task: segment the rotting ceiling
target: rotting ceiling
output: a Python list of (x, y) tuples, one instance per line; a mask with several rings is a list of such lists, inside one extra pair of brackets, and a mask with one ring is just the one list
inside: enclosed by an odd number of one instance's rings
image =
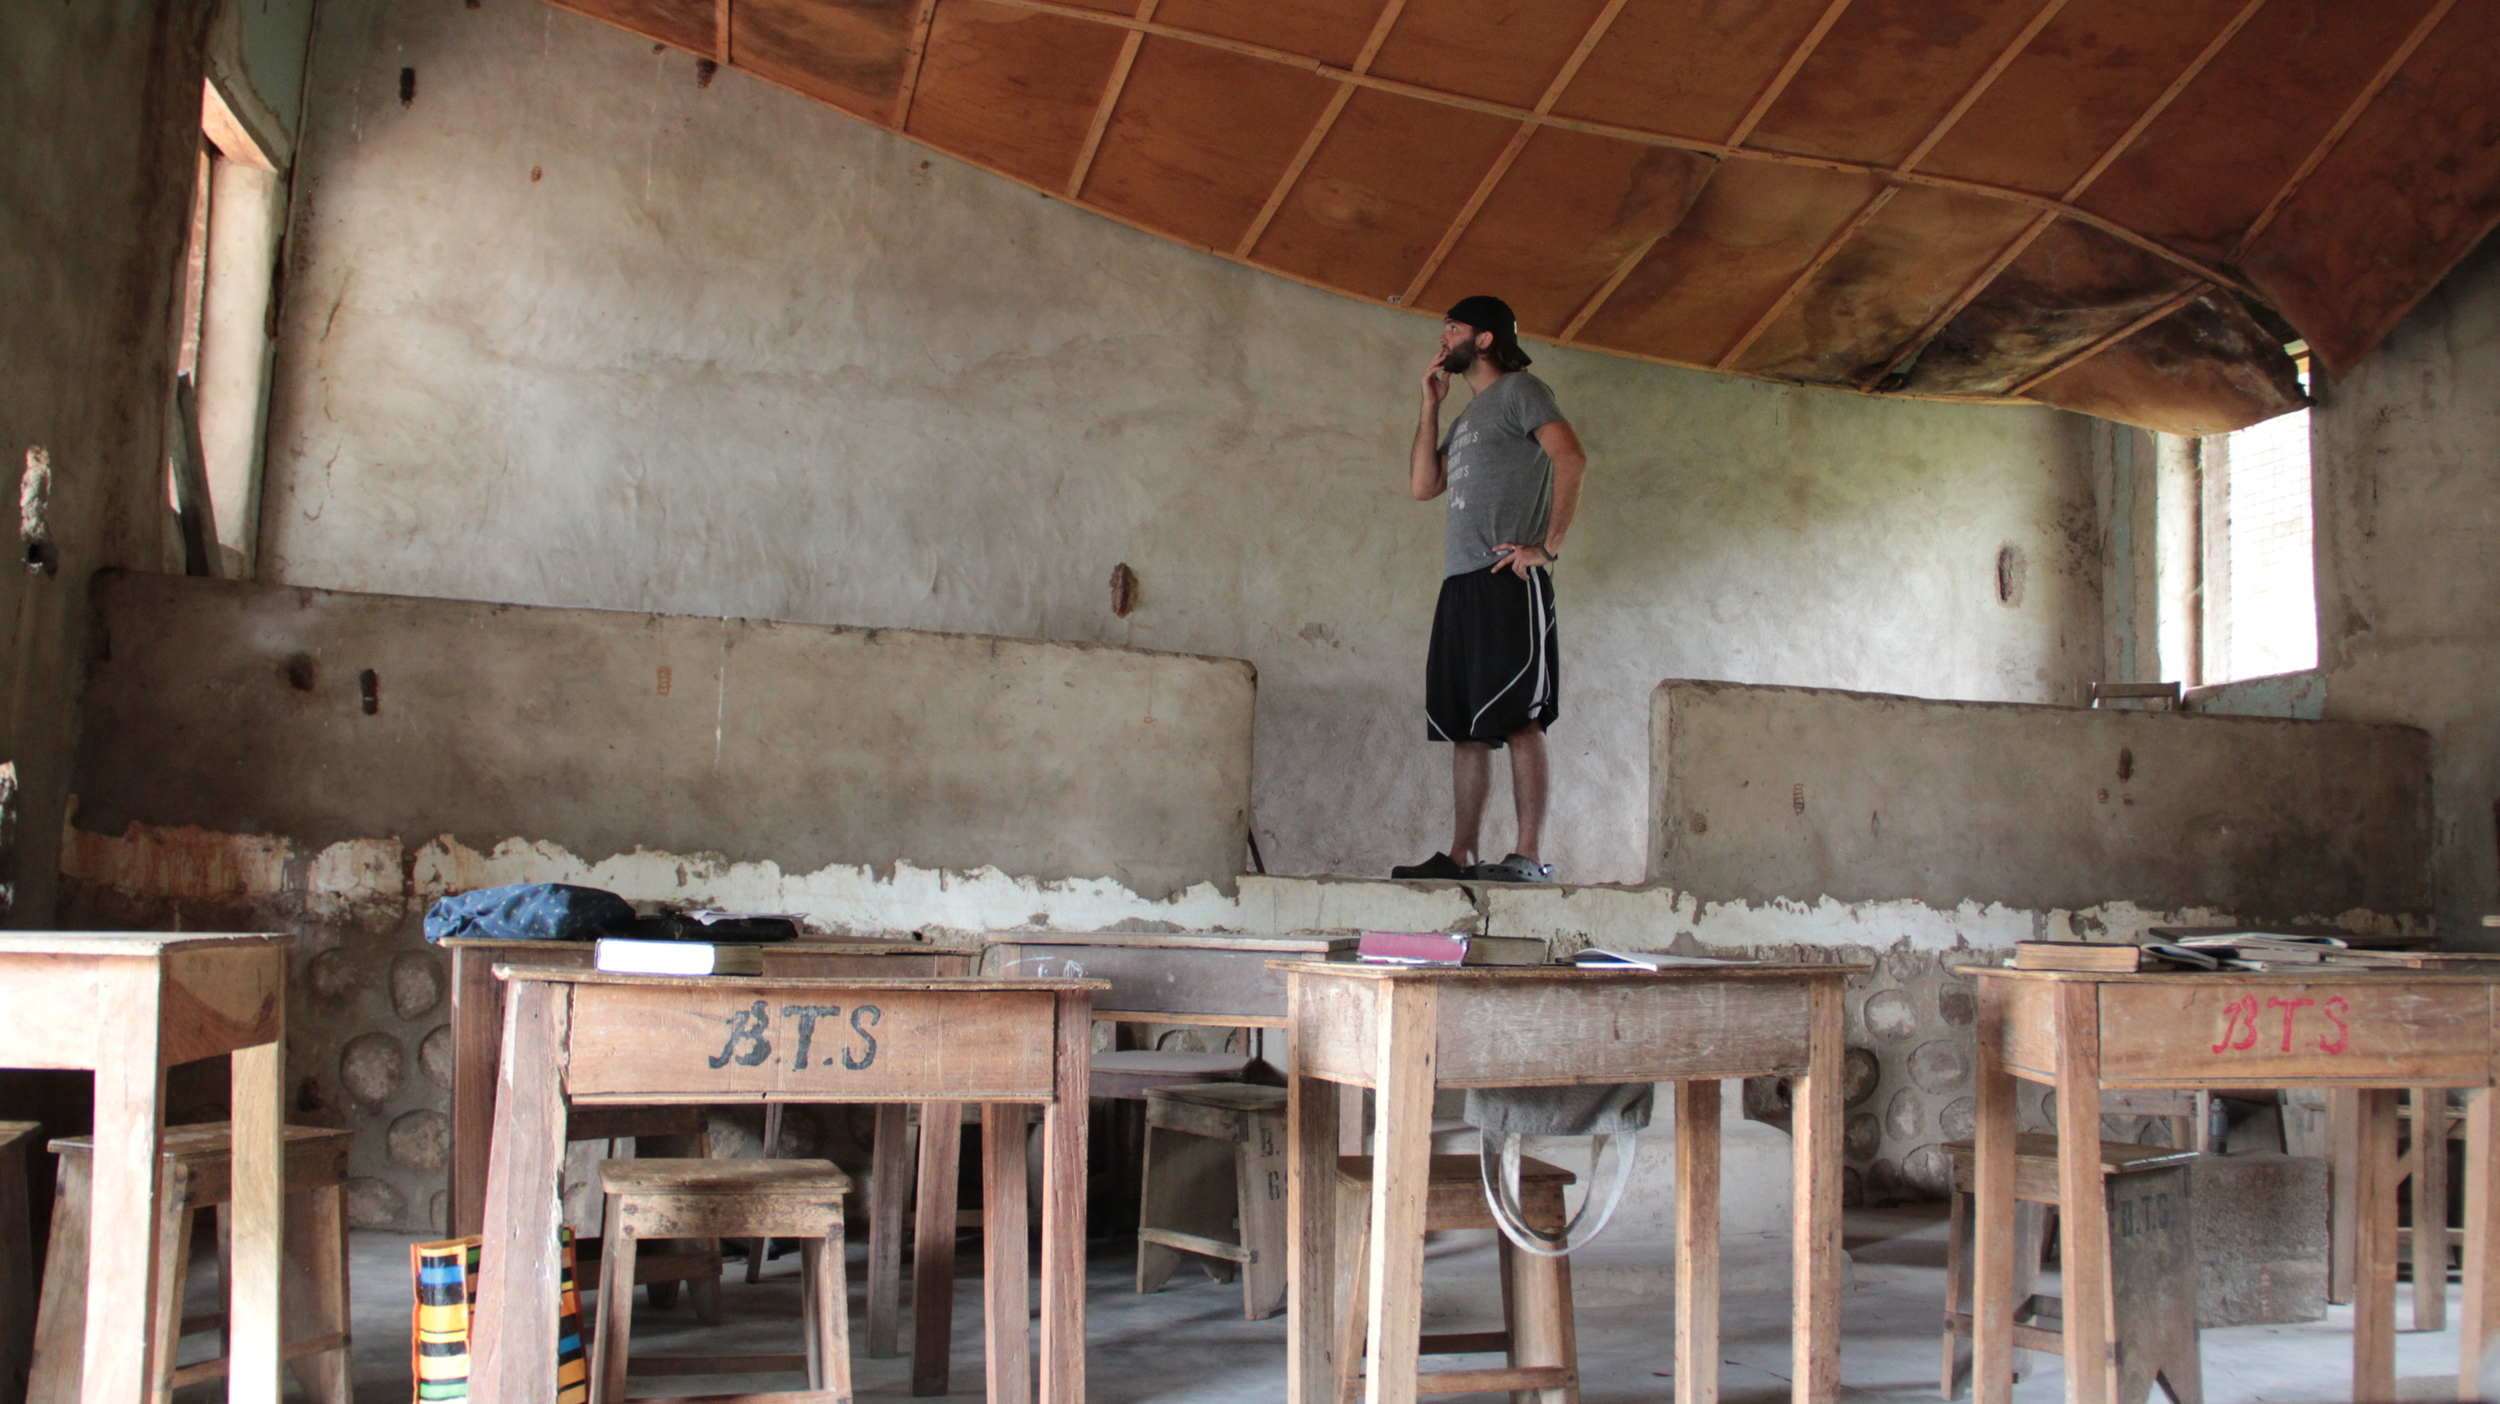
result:
[(2303, 402), (2286, 343), (2301, 338), (2330, 373), (2360, 359), (2500, 218), (2500, 2), (2460, 0), (556, 0), (573, 9), (764, 79), (1106, 216), (1196, 248), (1365, 300), (1434, 312), (1477, 290), (1505, 295), (1531, 338), (1802, 385), (1976, 401), (2033, 400), (2183, 434), (2235, 429)]

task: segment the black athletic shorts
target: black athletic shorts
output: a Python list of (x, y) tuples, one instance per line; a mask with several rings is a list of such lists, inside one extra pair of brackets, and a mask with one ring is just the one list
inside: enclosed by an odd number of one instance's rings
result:
[(1429, 740), (1481, 742), (1496, 747), (1531, 725), (1550, 726), (1558, 715), (1558, 665), (1550, 573), (1533, 567), (1525, 580), (1510, 571), (1471, 571), (1444, 579), (1434, 619), (1427, 668), (1426, 707)]

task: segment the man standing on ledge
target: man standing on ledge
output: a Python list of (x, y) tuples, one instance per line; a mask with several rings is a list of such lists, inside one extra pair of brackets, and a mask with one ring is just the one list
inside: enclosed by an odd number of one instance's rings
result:
[[(1551, 571), (1575, 511), (1587, 458), (1546, 383), (1524, 371), (1531, 361), (1517, 343), (1515, 314), (1500, 298), (1479, 295), (1462, 299), (1445, 317), (1439, 347), (1423, 377), (1421, 413), (1410, 457), (1410, 488), (1418, 502), (1449, 492), (1444, 538), (1445, 570), (1430, 641), (1426, 685), (1427, 738), (1452, 743), (1455, 818), (1450, 848), (1419, 864), (1392, 869), (1393, 878), (1546, 882), (1553, 870), (1539, 858), (1549, 776), (1544, 732), (1559, 714)], [(1515, 851), (1499, 862), (1478, 862), (1477, 846), (1490, 783), (1490, 752), (1508, 746), (1517, 826)], [(1440, 409), (1452, 374), (1465, 378), (1472, 395), (1443, 441), (1439, 434)]]

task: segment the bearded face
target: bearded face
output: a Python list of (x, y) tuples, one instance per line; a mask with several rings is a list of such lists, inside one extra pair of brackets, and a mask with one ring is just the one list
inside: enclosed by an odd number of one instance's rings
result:
[(1477, 361), (1481, 354), (1472, 337), (1467, 341), (1444, 352), (1440, 365), (1443, 371), (1453, 375), (1465, 375)]

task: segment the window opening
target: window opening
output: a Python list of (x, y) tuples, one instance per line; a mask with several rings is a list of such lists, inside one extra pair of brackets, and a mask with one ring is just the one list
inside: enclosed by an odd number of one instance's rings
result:
[[(2309, 413), (2305, 408), (2229, 434), (2208, 436), (2200, 442), (2203, 554), (2202, 683), (2213, 684), (2313, 669), (2318, 663)], [(2309, 374), (2306, 347), (2294, 347), (2305, 390)]]

